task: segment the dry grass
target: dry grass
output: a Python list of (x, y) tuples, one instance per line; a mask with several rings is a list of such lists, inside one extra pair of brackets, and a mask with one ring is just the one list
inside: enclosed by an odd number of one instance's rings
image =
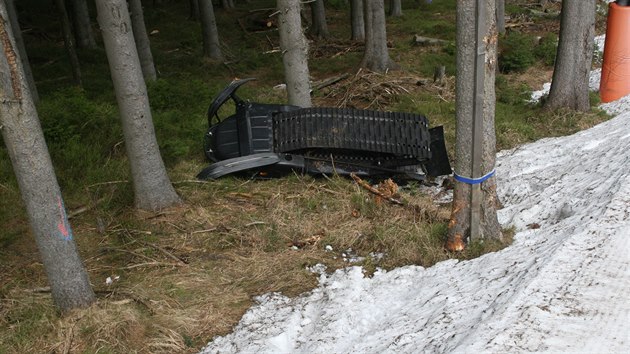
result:
[[(185, 206), (153, 214), (141, 213), (100, 205), (75, 217), (74, 226), (80, 249), (98, 297), (97, 303), (91, 307), (60, 318), (53, 307), (49, 293), (40, 290), (46, 283), (41, 264), (35, 261), (36, 251), (28, 236), (11, 245), (20, 252), (2, 252), (2, 258), (7, 264), (22, 265), (21, 270), (8, 271), (2, 275), (0, 352), (15, 353), (31, 352), (72, 353), (93, 352), (158, 353), (195, 352), (214, 336), (228, 333), (253, 302), (253, 297), (268, 292), (281, 292), (293, 297), (316, 286), (318, 277), (305, 268), (320, 263), (327, 264), (329, 271), (353, 264), (362, 264), (369, 270), (412, 264), (427, 266), (452, 256), (442, 250), (449, 209), (436, 205), (414, 185), (405, 187), (392, 194), (405, 205), (397, 205), (378, 198), (352, 181), (335, 177), (328, 179), (294, 176), (278, 180), (256, 181), (232, 178), (206, 183), (176, 179), (203, 166), (189, 161), (175, 170), (176, 187), (187, 202)], [(92, 192), (95, 199), (112, 193), (109, 189), (121, 188), (119, 184), (110, 184)], [(356, 263), (349, 263), (350, 256), (363, 257)], [(383, 253), (383, 259), (371, 257), (369, 253)], [(117, 220), (100, 226), (98, 220)], [(104, 284), (107, 277), (115, 279), (111, 285)], [(334, 251), (325, 251), (328, 244)]]
[(431, 79), (421, 77), (407, 71), (396, 70), (385, 73), (372, 72), (366, 69), (359, 69), (354, 75), (324, 90), (324, 96), (317, 100), (317, 104), (338, 107), (352, 107), (362, 109), (387, 110), (400, 96), (416, 95), (420, 93), (427, 93), (443, 101), (454, 101), (455, 89), (455, 77), (445, 77), (442, 82), (436, 83)]

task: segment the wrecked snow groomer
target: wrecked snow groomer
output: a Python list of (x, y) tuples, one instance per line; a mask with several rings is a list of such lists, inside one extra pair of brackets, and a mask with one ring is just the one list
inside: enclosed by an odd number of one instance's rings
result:
[[(247, 172), (254, 176), (265, 177), (279, 176), (293, 171), (315, 175), (330, 174), (348, 175), (352, 173), (364, 177), (424, 180), (426, 176), (437, 176), (452, 173), (446, 152), (442, 127), (429, 129), (426, 117), (418, 114), (322, 107), (304, 108), (288, 105), (253, 103), (241, 99), (235, 94), (238, 88), (252, 79), (235, 80), (215, 98), (208, 110), (208, 129), (204, 141), (205, 156), (213, 163), (198, 174), (198, 179), (215, 179), (228, 174)], [(223, 120), (218, 117), (219, 108), (231, 98), (235, 102), (236, 113)]]

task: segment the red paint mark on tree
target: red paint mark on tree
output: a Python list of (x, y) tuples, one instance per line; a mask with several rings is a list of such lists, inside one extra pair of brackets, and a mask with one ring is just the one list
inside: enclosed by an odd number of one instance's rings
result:
[(72, 232), (69, 225), (65, 211), (65, 210), (61, 197), (58, 197), (58, 204), (60, 212), (60, 220), (58, 224), (57, 223), (57, 227), (63, 239), (68, 240), (72, 239)]

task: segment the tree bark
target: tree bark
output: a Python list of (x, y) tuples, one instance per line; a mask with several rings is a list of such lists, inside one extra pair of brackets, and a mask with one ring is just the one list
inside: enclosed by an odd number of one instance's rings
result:
[(20, 61), (22, 65), (29, 90), (32, 100), (36, 105), (39, 101), (39, 97), (35, 81), (33, 76), (26, 49), (19, 24), (17, 11), (15, 7), (14, 0), (10, 0), (6, 2), (8, 16), (10, 21), (19, 55)]
[[(483, 66), (483, 102), (475, 99), (475, 63), (476, 51), (475, 0), (463, 0), (457, 2), (457, 60), (456, 109), (457, 119), (455, 173), (461, 176), (477, 178), (482, 176), (473, 176), (472, 156), (474, 103), (482, 104), (481, 145), (481, 169), (484, 174), (494, 170), (496, 153), (496, 141), (494, 120), (495, 108), (495, 90), (494, 86), (497, 61), (497, 34), (495, 24), (495, 0), (482, 0), (486, 22), (484, 36), (485, 62)], [(471, 198), (473, 187), (469, 184), (457, 181), (455, 185), (451, 217), (448, 229), (447, 249), (454, 251), (462, 251), (470, 237), (471, 223)], [(498, 203), (495, 178), (492, 177), (481, 183), (480, 238), (499, 239), (503, 236), (497, 219), (496, 208)]]
[(563, 1), (562, 5), (559, 41), (550, 92), (545, 105), (546, 109), (557, 109), (562, 107), (580, 111), (590, 111), (589, 90), (589, 77), (592, 61), (595, 25), (596, 0), (582, 0), (580, 1)]
[(76, 38), (76, 43), (79, 48), (92, 49), (96, 48), (96, 42), (94, 38), (87, 4), (87, 0), (71, 0), (74, 27)]
[(211, 0), (199, 0), (199, 4), (201, 15), (202, 36), (203, 42), (203, 56), (215, 60), (223, 60), (223, 56), (220, 48), (218, 31), (213, 6)]
[(2, 52), (0, 60), (0, 128), (5, 145), (9, 154), (27, 212), (31, 229), (38, 247), (51, 289), (54, 302), (64, 312), (76, 308), (89, 306), (95, 299), (88, 277), (77, 250), (70, 225), (68, 221), (60, 190), (38, 118), (36, 109), (27, 86), (22, 65), (19, 60), (4, 1), (0, 1), (0, 45)]
[(361, 42), (365, 41), (365, 26), (364, 19), (363, 0), (350, 0), (351, 24), (351, 40)]
[(73, 82), (78, 86), (82, 86), (82, 80), (80, 66), (77, 54), (73, 36), (70, 22), (66, 8), (64, 0), (54, 0), (57, 7), (61, 22), (63, 35), (64, 39), (64, 45), (70, 62), (73, 78)]
[(98, 19), (101, 29), (122, 122), (126, 149), (131, 168), (136, 208), (155, 211), (182, 203), (171, 184), (159, 151), (152, 119), (148, 97), (132, 32), (129, 14), (124, 0), (96, 0)]
[(360, 66), (376, 72), (385, 72), (392, 69), (397, 69), (398, 65), (391, 60), (388, 54), (384, 4), (383, 0), (364, 0), (363, 4), (364, 10), (365, 31), (366, 35), (364, 56)]
[(505, 0), (496, 0), (496, 17), (497, 29), (498, 33), (503, 34), (504, 34), (506, 30), (505, 17)]
[(289, 104), (305, 107), (311, 107), (310, 87), (308, 61), (307, 57), (308, 47), (302, 29), (300, 13), (300, 4), (299, 0), (278, 0), (279, 21), (278, 25), (279, 29), (280, 42), (280, 46), (282, 50), (284, 71)]
[(326, 18), (324, 0), (316, 0), (311, 3), (311, 19), (312, 17), (311, 35), (317, 38), (325, 39), (329, 37), (329, 31), (327, 25)]
[(221, 0), (222, 7), (226, 10), (228, 10), (228, 11), (235, 8), (233, 1), (229, 0)]
[(402, 9), (401, 0), (390, 0), (389, 3), (389, 15), (393, 17), (400, 17), (404, 14), (402, 14)]
[(142, 5), (140, 0), (129, 0), (129, 8), (131, 19), (134, 39), (137, 49), (143, 75), (145, 80), (150, 81), (155, 81), (157, 77), (153, 57), (151, 51), (150, 44), (144, 20)]
[(200, 18), (200, 12), (198, 0), (189, 0), (190, 6), (190, 19), (196, 21), (198, 21)]

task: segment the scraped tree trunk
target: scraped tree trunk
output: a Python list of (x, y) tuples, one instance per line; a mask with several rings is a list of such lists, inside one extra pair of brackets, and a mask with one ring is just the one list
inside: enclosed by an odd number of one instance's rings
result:
[(351, 40), (356, 41), (363, 42), (365, 39), (365, 26), (364, 19), (363, 0), (350, 0), (351, 26)]
[(35, 106), (31, 98), (10, 26), (7, 12), (4, 1), (0, 1), (0, 47), (3, 51), (0, 60), (0, 130), (14, 169), (23, 200), (26, 206), (29, 222), (39, 250), (55, 304), (64, 312), (79, 307), (85, 307), (94, 302), (95, 297), (89, 282), (88, 276), (78, 253), (67, 217), (60, 190), (39, 122)]
[(402, 9), (401, 0), (390, 0), (389, 3), (389, 15), (393, 17), (398, 17), (402, 16)]
[(126, 149), (131, 168), (136, 208), (150, 210), (159, 210), (182, 203), (171, 184), (161, 157), (155, 134), (147, 93), (132, 32), (129, 14), (124, 0), (96, 0), (98, 19), (101, 29), (122, 122)]
[(213, 6), (211, 0), (199, 0), (199, 4), (201, 15), (202, 36), (203, 42), (203, 56), (215, 60), (223, 60), (223, 56), (220, 48), (218, 31)]
[(87, 2), (86, 0), (71, 0), (74, 27), (76, 38), (76, 43), (79, 48), (83, 48), (92, 49), (97, 47), (94, 37), (91, 25)]
[[(483, 84), (482, 99), (475, 99), (475, 62), (476, 52), (475, 0), (462, 0), (457, 2), (457, 58), (456, 113), (457, 119), (455, 173), (468, 178), (478, 178), (482, 176), (473, 176), (472, 156), (474, 103), (481, 104), (482, 113), (481, 169), (485, 174), (493, 170), (495, 165), (496, 141), (494, 120), (495, 108), (495, 90), (494, 86), (497, 58), (497, 34), (495, 24), (495, 0), (481, 0), (485, 14), (486, 24), (484, 34), (485, 63), (482, 76)], [(462, 251), (471, 233), (471, 199), (473, 186), (456, 180), (455, 184), (451, 218), (448, 229), (447, 249), (454, 251)], [(479, 216), (480, 238), (499, 239), (503, 236), (497, 219), (496, 208), (498, 203), (495, 178), (492, 177), (481, 183), (481, 207)]]
[(387, 45), (386, 26), (384, 4), (383, 0), (364, 0), (363, 4), (364, 10), (364, 16), (366, 37), (365, 42), (365, 52), (360, 66), (376, 72), (385, 72), (391, 69), (397, 69), (398, 65), (393, 62), (389, 56)]
[(559, 41), (550, 92), (545, 105), (546, 109), (568, 108), (580, 111), (590, 111), (589, 92), (589, 74), (591, 69), (592, 61), (595, 25), (595, 18), (596, 0), (581, 0), (579, 1), (563, 1), (562, 5)]
[(129, 8), (132, 24), (134, 38), (137, 49), (143, 75), (146, 81), (154, 81), (157, 77), (153, 57), (151, 51), (150, 44), (144, 20), (142, 5), (140, 0), (129, 0)]
[(284, 71), (289, 104), (305, 107), (311, 107), (309, 72), (307, 56), (308, 49), (306, 40), (302, 29), (300, 13), (300, 4), (299, 0), (278, 0), (279, 21), (278, 25), (279, 29), (280, 42), (280, 46), (282, 50)]
[(505, 18), (505, 0), (496, 0), (496, 17), (497, 29), (498, 33), (502, 34), (505, 33), (506, 29)]
[(32, 100), (36, 105), (39, 101), (39, 96), (29, 61), (25, 45), (23, 39), (20, 26), (19, 27), (18, 15), (15, 7), (14, 0), (10, 0), (6, 2), (8, 16), (10, 21), (19, 55), (20, 60), (23, 68), (26, 80)]
[(329, 37), (329, 33), (326, 20), (325, 6), (323, 0), (316, 0), (311, 3), (311, 9), (312, 19), (311, 34), (315, 37), (325, 39)]
[(65, 48), (70, 62), (73, 77), (73, 81), (77, 86), (82, 86), (82, 82), (80, 66), (78, 58), (76, 51), (76, 48), (70, 22), (66, 8), (64, 0), (55, 0), (61, 22)]

